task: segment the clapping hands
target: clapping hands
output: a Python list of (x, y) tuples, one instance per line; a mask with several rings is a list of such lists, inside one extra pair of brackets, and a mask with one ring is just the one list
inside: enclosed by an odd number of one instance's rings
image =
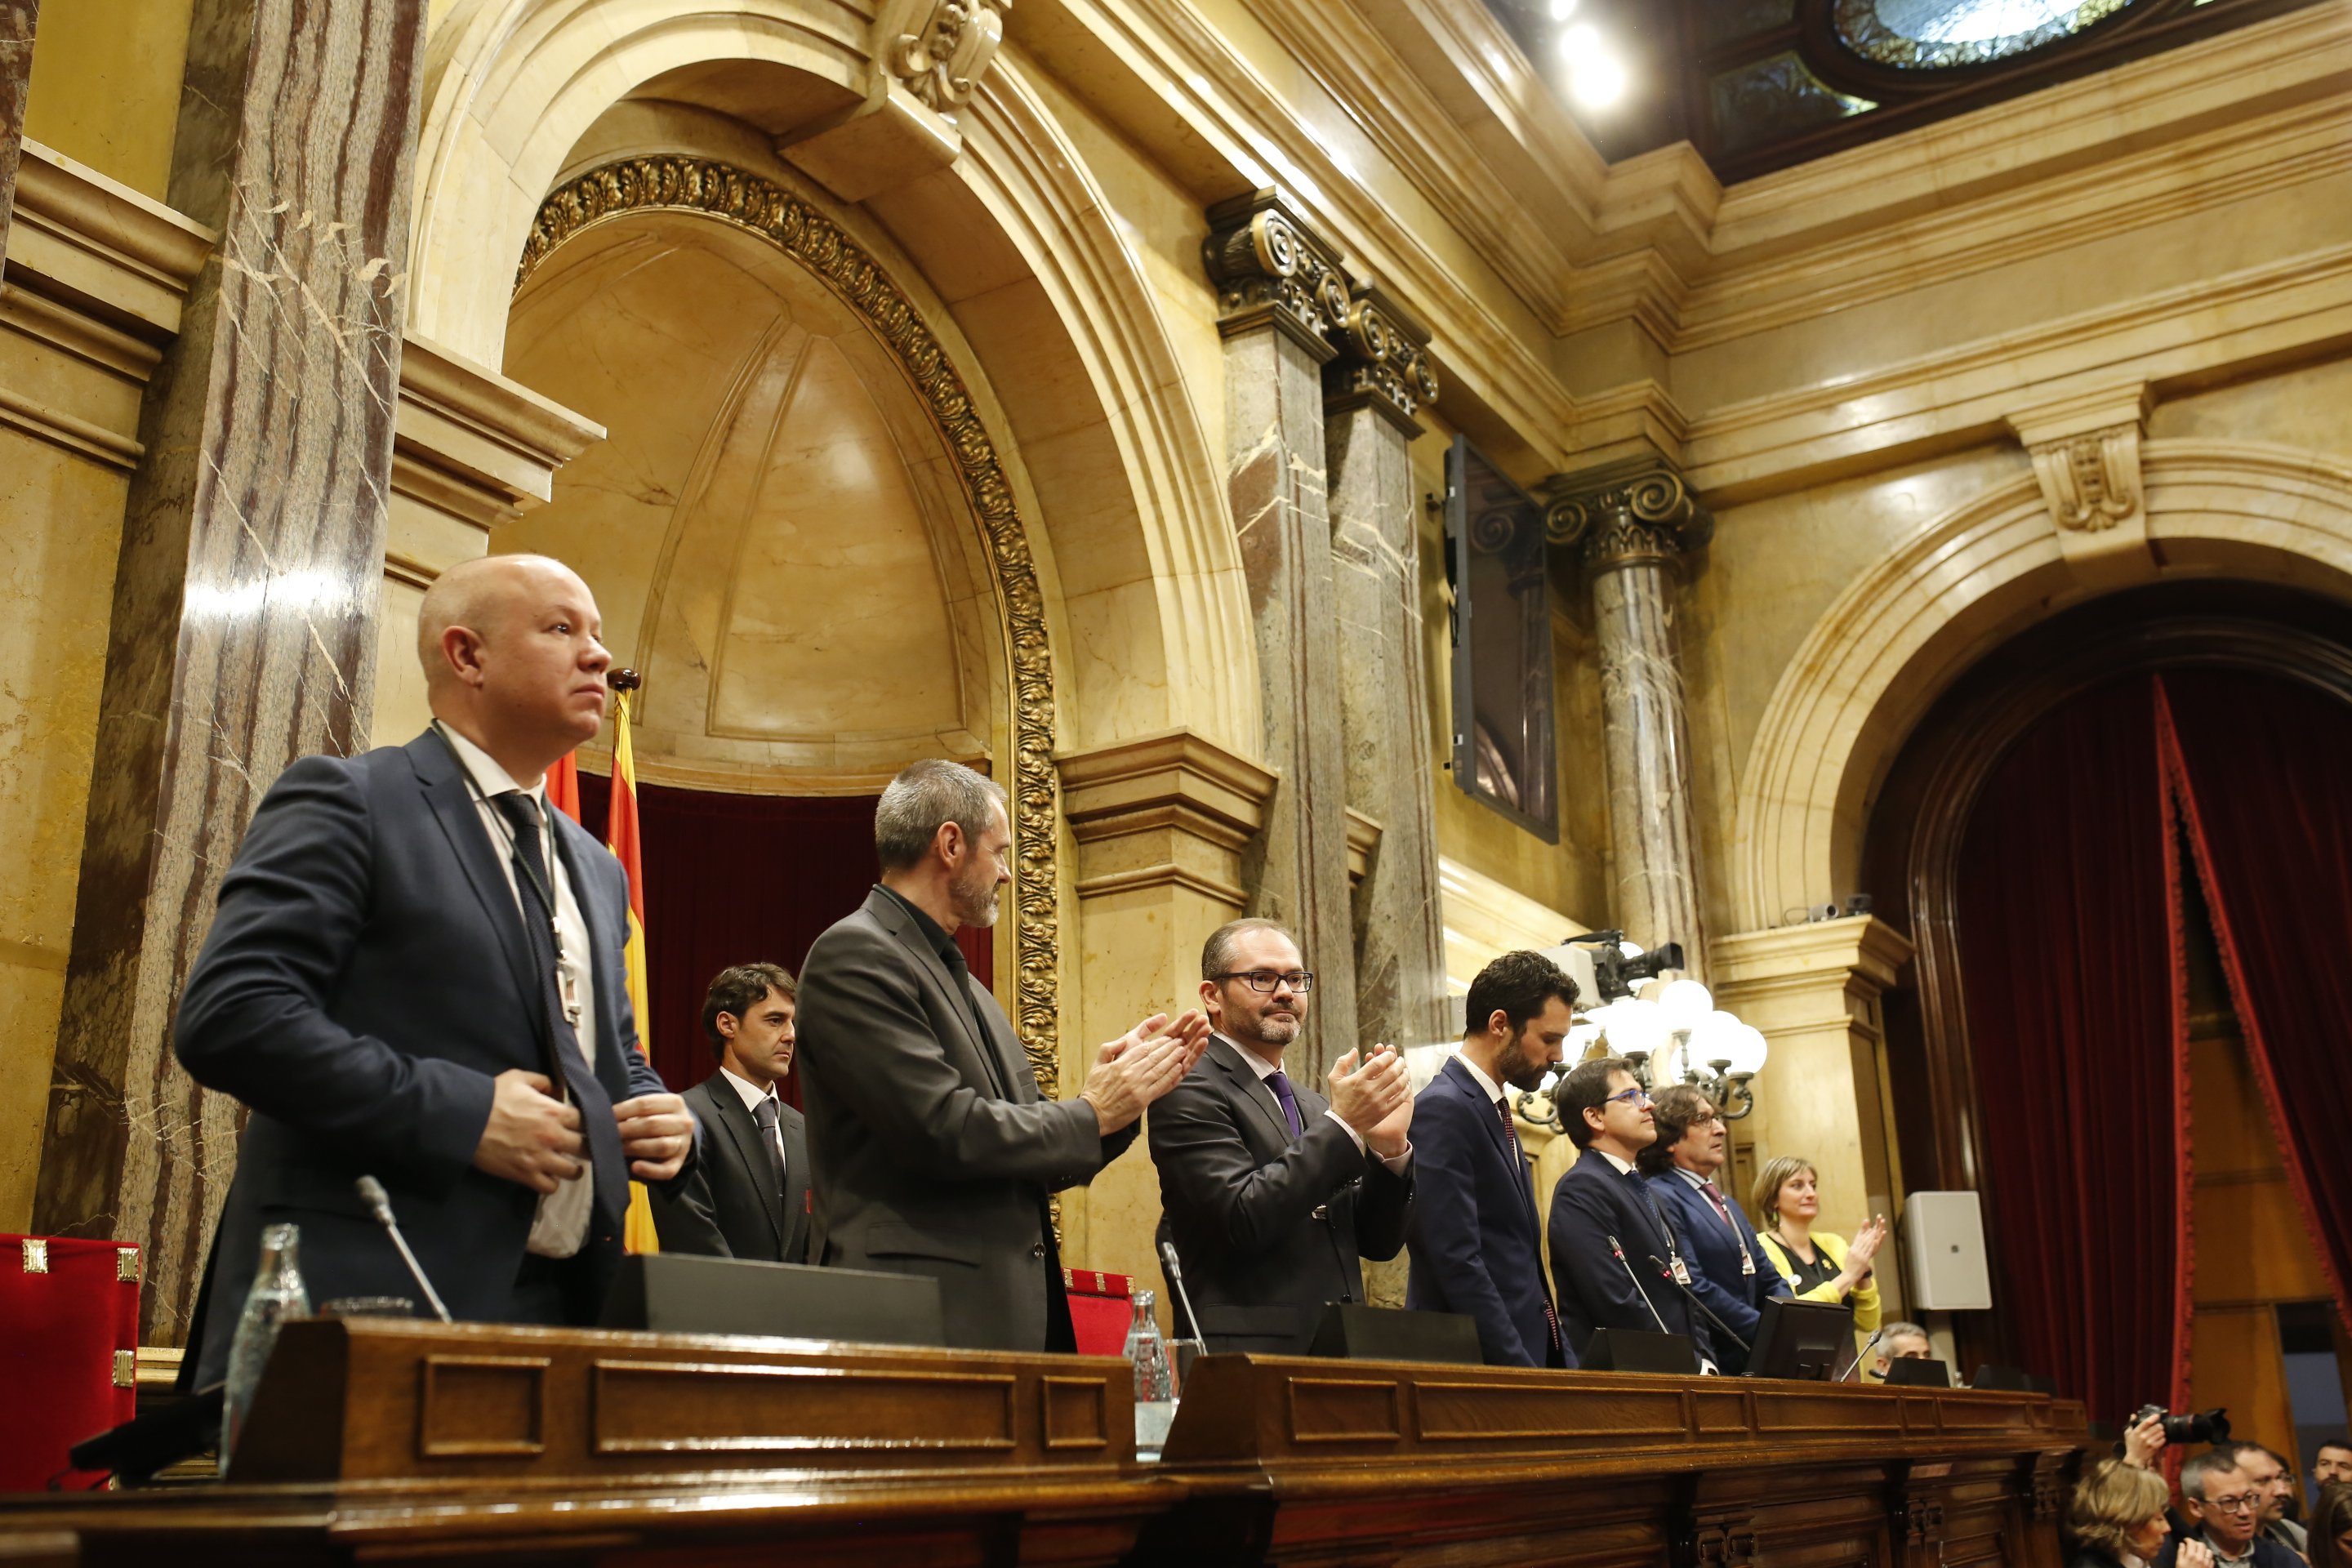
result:
[(1079, 1097), (1094, 1107), (1102, 1134), (1116, 1132), (1133, 1123), (1147, 1107), (1172, 1089), (1195, 1066), (1209, 1038), (1210, 1027), (1204, 1015), (1193, 1009), (1171, 1020), (1163, 1013), (1146, 1017), (1126, 1035), (1101, 1047)]

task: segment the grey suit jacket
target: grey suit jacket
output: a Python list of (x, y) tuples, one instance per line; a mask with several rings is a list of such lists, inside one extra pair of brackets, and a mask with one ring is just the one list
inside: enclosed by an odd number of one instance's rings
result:
[[(530, 1189), (482, 1173), (471, 1164), (501, 1070), (540, 1070), (546, 1009), (512, 890), (452, 750), (431, 731), (404, 746), (297, 760), (268, 791), (224, 879), (215, 921), (183, 994), (174, 1038), (181, 1063), (205, 1087), (235, 1096), (251, 1109), (190, 1342), (198, 1351), (197, 1385), (221, 1377), (266, 1224), (299, 1223), (300, 1267), (313, 1301), (362, 1295), (417, 1297), (398, 1256), (353, 1192), (362, 1173), (382, 1180), (414, 1251), (457, 1318), (496, 1321), (509, 1310), (538, 1197)], [(617, 860), (560, 812), (554, 837), (591, 934), (597, 1036), (594, 1073), (571, 1072), (594, 1179), (587, 1270), (571, 1320), (593, 1323), (619, 1258), (628, 1177), (611, 1103), (665, 1088), (642, 1054), (623, 975), (627, 884)]]
[(684, 1098), (706, 1133), (705, 1148), (696, 1170), (667, 1190), (656, 1190), (651, 1205), (663, 1251), (798, 1264), (806, 1261), (810, 1199), (809, 1158), (801, 1110), (780, 1103), (778, 1123), (785, 1151), (785, 1191), (780, 1195), (772, 1187), (768, 1152), (756, 1119), (720, 1070), (684, 1092)]
[(814, 1203), (812, 1262), (929, 1276), (940, 1280), (949, 1342), (955, 1347), (1041, 1351), (1047, 1334), (1045, 1194), (1088, 1180), (1135, 1139), (1135, 1126), (1105, 1138), (1088, 1104), (1042, 1099), (1011, 1025), (992, 997), (967, 974), (961, 989), (905, 909), (877, 887), (859, 909), (826, 931), (812, 947), (800, 981), (798, 1031)]
[(1412, 1191), (1410, 1167), (1401, 1175), (1357, 1147), (1347, 1130), (1327, 1115), (1328, 1100), (1306, 1083), (1293, 1085), (1306, 1131), (1294, 1140), (1276, 1098), (1230, 1041), (1218, 1036), (1189, 1075), (1149, 1111), (1150, 1146), (1160, 1178), (1164, 1214), (1160, 1236), (1175, 1243), (1208, 1350), (1303, 1354), (1327, 1302), (1365, 1300), (1360, 1258), (1391, 1259), (1402, 1247)]

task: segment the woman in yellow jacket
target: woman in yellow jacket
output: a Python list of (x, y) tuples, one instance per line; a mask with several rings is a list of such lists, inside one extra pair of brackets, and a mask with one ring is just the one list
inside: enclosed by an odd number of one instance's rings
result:
[(1870, 1219), (1851, 1241), (1813, 1226), (1820, 1209), (1817, 1172), (1808, 1160), (1782, 1155), (1768, 1162), (1754, 1185), (1752, 1198), (1761, 1218), (1759, 1236), (1767, 1254), (1799, 1300), (1835, 1303), (1851, 1299), (1858, 1346), (1878, 1330), (1881, 1321), (1880, 1296), (1873, 1277), (1873, 1261), (1888, 1236), (1888, 1222), (1882, 1216)]

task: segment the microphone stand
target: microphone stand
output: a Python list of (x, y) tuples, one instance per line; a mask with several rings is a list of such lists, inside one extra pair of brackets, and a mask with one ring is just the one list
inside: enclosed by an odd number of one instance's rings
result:
[(1660, 1334), (1670, 1332), (1627, 1260), (1617, 1237), (1612, 1235), (1607, 1237), (1612, 1255), (1620, 1264), (1653, 1317)]
[(1750, 1344), (1734, 1331), (1688, 1287), (1674, 1275), (1671, 1267), (1662, 1261), (1654, 1255), (1650, 1255), (1648, 1260), (1717, 1331), (1747, 1354), (1752, 1352)]
[(384, 1227), (409, 1271), (439, 1320), (446, 1324), (454, 1321), (405, 1241), (396, 1223), (384, 1188), (373, 1175), (362, 1175), (355, 1182), (356, 1188), (377, 1222)]

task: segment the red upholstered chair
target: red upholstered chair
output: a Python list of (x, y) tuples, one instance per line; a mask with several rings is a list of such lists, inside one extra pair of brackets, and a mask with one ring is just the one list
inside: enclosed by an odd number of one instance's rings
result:
[(1125, 1341), (1131, 1321), (1132, 1277), (1066, 1268), (1064, 1273), (1078, 1354), (1123, 1355)]
[(64, 1488), (87, 1488), (103, 1478), (67, 1469), (69, 1447), (131, 1418), (135, 1405), (134, 1373), (139, 1316), (141, 1255), (138, 1247), (92, 1239), (0, 1236), (0, 1383), (9, 1417), (0, 1424), (0, 1491), (45, 1489), (54, 1478)]

